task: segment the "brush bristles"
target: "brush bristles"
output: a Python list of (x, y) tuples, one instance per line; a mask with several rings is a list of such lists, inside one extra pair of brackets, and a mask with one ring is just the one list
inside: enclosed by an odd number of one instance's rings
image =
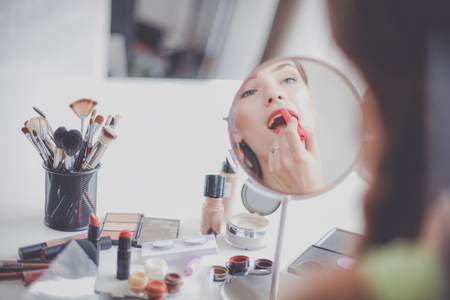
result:
[(36, 137), (38, 136), (37, 132), (35, 131), (37, 130), (32, 130), (33, 135)]
[(69, 105), (70, 108), (75, 112), (78, 117), (83, 119), (87, 117), (92, 111), (97, 104), (99, 102), (93, 101), (95, 100), (87, 99), (83, 98), (76, 101)]
[(112, 119), (112, 115), (108, 115), (107, 120), (106, 118), (105, 126), (109, 126), (110, 123)]
[(23, 127), (22, 130), (23, 133), (26, 134), (30, 133), (31, 132), (29, 128), (27, 127)]
[(104, 117), (100, 115), (98, 115), (95, 119), (95, 123), (102, 125), (104, 121)]
[(100, 143), (107, 145), (109, 145), (112, 141), (116, 139), (118, 135), (112, 128), (108, 127), (103, 127), (101, 132), (99, 138)]
[(122, 117), (120, 117), (122, 116), (117, 114), (114, 119), (115, 119), (115, 124), (118, 124), (120, 121)]
[(93, 125), (94, 124), (94, 120), (92, 117), (89, 122), (89, 125)]
[(92, 112), (91, 116), (92, 118), (96, 116), (97, 111), (95, 108)]
[(30, 128), (31, 131), (35, 130), (35, 131), (40, 133), (40, 126), (41, 126), (43, 130), (44, 136), (48, 134), (49, 130), (44, 118), (42, 117), (35, 117), (26, 122), (25, 126)]

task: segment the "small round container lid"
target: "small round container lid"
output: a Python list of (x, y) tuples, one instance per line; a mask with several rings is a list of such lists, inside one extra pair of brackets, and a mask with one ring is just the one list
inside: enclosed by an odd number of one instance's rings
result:
[(247, 180), (244, 184), (241, 191), (241, 195), (242, 201), (246, 209), (251, 213), (256, 213), (262, 216), (265, 216), (270, 214), (277, 210), (281, 203), (280, 201), (269, 198), (262, 195), (258, 193), (253, 189), (248, 187)]

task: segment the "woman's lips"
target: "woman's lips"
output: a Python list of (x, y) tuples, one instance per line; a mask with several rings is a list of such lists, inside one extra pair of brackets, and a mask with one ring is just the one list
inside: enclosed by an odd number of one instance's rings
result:
[[(282, 117), (281, 109), (276, 109), (278, 110), (274, 110), (269, 116), (267, 120), (267, 127), (270, 131), (275, 133), (279, 133), (279, 131), (287, 126), (287, 123), (286, 120), (284, 125), (280, 125), (276, 126), (280, 129), (270, 129), (270, 128), (273, 123), (274, 119), (279, 118), (277, 117)], [(286, 108), (285, 108), (289, 113), (290, 115), (296, 117), (298, 120), (298, 118), (294, 111), (290, 109)]]

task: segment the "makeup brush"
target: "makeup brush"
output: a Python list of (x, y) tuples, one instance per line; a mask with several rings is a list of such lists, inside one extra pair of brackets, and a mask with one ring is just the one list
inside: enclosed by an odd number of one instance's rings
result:
[(113, 127), (115, 123), (114, 117), (112, 117), (110, 122), (108, 126), (111, 128), (113, 128)]
[(104, 121), (104, 117), (102, 115), (98, 115), (95, 119), (95, 121), (92, 134), (91, 137), (91, 146), (92, 144), (92, 139), (95, 135), (100, 127), (102, 127), (102, 125)]
[(47, 125), (49, 129), (49, 133), (51, 137), (54, 137), (54, 132), (47, 119), (45, 115), (41, 110), (36, 107), (33, 106), (33, 109), (40, 115), (44, 118)]
[(91, 117), (89, 124), (88, 129), (87, 127), (86, 133), (82, 142), (80, 150), (75, 162), (74, 169), (74, 171), (78, 171), (80, 170), (84, 159), (86, 154), (87, 146), (92, 131), (92, 127), (94, 123), (94, 119), (92, 118)]
[(117, 138), (117, 133), (113, 129), (104, 126), (101, 132), (98, 140), (93, 147), (92, 150), (87, 157), (84, 165), (82, 170), (90, 170), (95, 168), (108, 147), (109, 144)]
[(45, 162), (46, 162), (44, 157), (41, 153), (41, 152), (37, 146), (34, 140), (31, 135), (32, 135), (30, 129), (28, 127), (24, 127), (23, 126), (22, 131), (27, 138), (34, 147), (39, 154), (43, 160)]
[(112, 119), (112, 115), (108, 115), (106, 120), (104, 126), (109, 126), (110, 123)]
[(61, 166), (64, 155), (63, 145), (62, 141), (64, 136), (67, 132), (67, 129), (64, 127), (60, 127), (54, 132), (55, 150), (53, 164), (53, 168), (54, 170), (58, 170)]
[(122, 115), (117, 114), (114, 118), (114, 124), (110, 127), (113, 129), (115, 129), (117, 125), (120, 121), (122, 117), (120, 116)]
[(75, 154), (80, 150), (82, 143), (83, 140), (80, 132), (77, 130), (72, 129), (65, 134), (62, 139), (63, 148), (65, 152), (66, 155), (64, 161), (64, 169), (72, 173), (74, 165), (75, 161)]
[[(47, 154), (53, 156), (55, 146), (53, 141), (49, 134), (49, 129), (45, 120), (43, 117), (35, 117), (24, 123), (26, 124), (25, 126), (29, 127), (32, 133), (34, 130), (40, 134), (40, 138), (44, 144), (47, 151)], [(49, 135), (49, 137), (45, 136)]]
[(84, 120), (92, 111), (97, 104), (98, 102), (95, 101), (90, 99), (83, 98), (76, 101), (69, 105), (69, 106), (81, 120), (81, 132), (84, 132)]
[(36, 144), (42, 155), (44, 159), (45, 163), (48, 167), (51, 167), (52, 165), (49, 155), (47, 152), (48, 151), (38, 136), (37, 132), (34, 129), (33, 131), (33, 135), (36, 142)]

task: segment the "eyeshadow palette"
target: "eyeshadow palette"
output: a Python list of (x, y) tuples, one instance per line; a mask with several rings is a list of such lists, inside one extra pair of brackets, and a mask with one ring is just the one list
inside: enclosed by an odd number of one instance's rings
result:
[(288, 268), (288, 272), (300, 276), (305, 276), (316, 273), (322, 273), (343, 272), (352, 268), (356, 261), (352, 256), (354, 247), (362, 237), (362, 235), (336, 228), (333, 228), (322, 238), (314, 245), (312, 245), (295, 260)]
[(158, 240), (177, 239), (179, 231), (179, 220), (152, 218), (145, 218), (143, 214), (113, 213), (108, 213), (104, 219), (101, 236), (110, 236), (114, 246), (118, 244), (119, 237), (121, 230), (130, 230), (131, 234), (131, 244), (135, 247), (141, 247), (142, 243), (144, 243)]

